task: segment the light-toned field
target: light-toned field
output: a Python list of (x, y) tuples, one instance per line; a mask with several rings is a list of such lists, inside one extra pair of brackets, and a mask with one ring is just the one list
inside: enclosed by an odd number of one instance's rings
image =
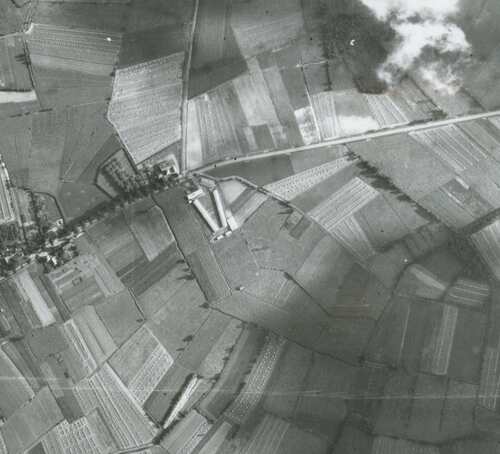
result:
[(180, 114), (182, 83), (182, 67), (184, 59), (184, 53), (180, 52), (173, 55), (117, 70), (113, 88), (113, 93), (108, 112), (108, 118), (117, 130), (124, 144), (136, 163), (143, 161), (169, 145), (179, 140), (181, 135), (180, 120)]
[(56, 320), (52, 311), (40, 292), (27, 269), (24, 269), (14, 277), (19, 290), (25, 300), (25, 304), (31, 305), (31, 310), (35, 312), (38, 322), (41, 326), (47, 326), (56, 322)]
[(110, 363), (132, 394), (142, 406), (157, 386), (172, 364), (173, 360), (169, 353), (151, 333), (147, 327), (144, 325), (130, 337), (110, 360)]

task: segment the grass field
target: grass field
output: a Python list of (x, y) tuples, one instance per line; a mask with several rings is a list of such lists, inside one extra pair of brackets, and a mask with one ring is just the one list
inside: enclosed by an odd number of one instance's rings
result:
[(15, 3), (8, 0), (0, 0), (0, 35), (5, 35), (21, 31), (23, 23), (24, 16), (27, 12), (29, 6), (18, 7)]
[(216, 384), (210, 393), (201, 401), (200, 406), (204, 413), (216, 419), (228, 406), (232, 401), (238, 390), (239, 386), (250, 367), (252, 361), (256, 356), (263, 345), (265, 332), (262, 330), (250, 327), (246, 327), (242, 333)]
[(77, 182), (84, 172), (90, 165), (99, 152), (106, 144), (113, 132), (112, 128), (105, 119), (107, 105), (104, 103), (73, 107), (67, 110), (66, 132), (66, 139), (61, 164), (61, 169), (60, 180), (68, 182)]
[(180, 188), (163, 192), (154, 197), (159, 206), (162, 210), (176, 238), (179, 247), (186, 256), (195, 251), (202, 246), (206, 246), (206, 238), (203, 228), (194, 211), (186, 204), (184, 193)]
[(184, 51), (185, 45), (184, 41), (185, 37), (181, 28), (178, 29), (169, 25), (126, 33), (123, 35), (121, 48), (119, 53), (117, 67), (121, 69), (130, 66), (174, 54)]
[[(453, 173), (432, 154), (427, 152), (425, 148), (417, 142), (405, 136), (395, 136), (373, 141), (368, 145), (367, 143), (352, 144), (348, 147), (368, 162), (378, 168), (382, 174), (389, 176), (395, 184), (401, 190), (417, 200), (453, 178)], [(394, 159), (395, 155), (402, 162), (412, 162), (411, 171), (410, 167), (396, 165)]]
[(296, 406), (303, 390), (304, 382), (306, 378), (313, 361), (313, 353), (293, 343), (289, 343), (281, 358), (276, 370), (270, 382), (267, 395), (264, 400), (263, 405), (266, 410), (285, 419), (294, 419)]
[(42, 211), (44, 216), (47, 216), (48, 222), (52, 223), (57, 221), (62, 218), (62, 214), (56, 202), (55, 198), (49, 195), (45, 194), (37, 194), (37, 198), (41, 201), (43, 207)]
[(294, 275), (304, 262), (315, 246), (326, 234), (314, 223), (311, 223), (301, 237), (300, 242), (295, 238), (291, 236), (289, 231), (284, 226), (291, 213), (282, 210), (278, 203), (273, 200), (269, 200), (260, 207), (243, 227), (244, 234), (257, 261), (262, 268), (280, 269)]
[(27, 151), (29, 150), (31, 142), (31, 129), (32, 119), (29, 115), (20, 120), (19, 118), (13, 119), (0, 119), (0, 127), (3, 136), (2, 153), (2, 157), (8, 168), (12, 179), (18, 185), (28, 185), (29, 170), (27, 164)]
[(197, 96), (222, 84), (238, 76), (246, 70), (246, 65), (235, 40), (233, 31), (230, 24), (231, 2), (227, 0), (217, 0), (216, 2), (200, 1), (194, 39), (189, 88), (189, 98)]
[[(94, 277), (80, 267), (75, 269), (73, 263), (73, 268), (61, 268), (62, 275), (59, 273), (52, 273), (49, 277), (67, 308), (71, 311), (73, 311), (87, 304), (102, 302), (104, 296), (97, 283)], [(63, 277), (65, 272), (69, 278), (69, 282)]]
[[(188, 369), (199, 373), (202, 365), (205, 373), (204, 377), (209, 379), (221, 371), (224, 363), (222, 359), (226, 353), (225, 348), (230, 349), (234, 344), (239, 332), (235, 327), (238, 322), (227, 315), (214, 311), (209, 311), (208, 317), (204, 319), (198, 328), (194, 337), (187, 345), (185, 350), (181, 352), (177, 360), (181, 364)], [(215, 371), (210, 374), (210, 370)], [(221, 363), (217, 364), (219, 359)], [(207, 357), (211, 354), (211, 358)]]
[(158, 256), (152, 261), (148, 262), (141, 249), (140, 252), (140, 258), (136, 258), (128, 267), (124, 268), (121, 277), (126, 286), (133, 290), (134, 294), (138, 297), (156, 284), (175, 268), (180, 268), (180, 261), (181, 257), (173, 244), (168, 249)]
[(134, 235), (149, 261), (151, 261), (164, 251), (174, 240), (173, 236), (162, 212), (159, 207), (155, 206), (146, 211), (133, 213), (127, 220), (130, 229)]
[[(63, 420), (63, 416), (60, 409), (48, 387), (43, 387), (28, 404), (18, 409), (1, 430), (8, 452), (17, 453), (25, 451), (43, 435), (55, 425)], [(29, 431), (22, 429), (32, 420)], [(44, 419), (39, 417), (40, 413), (44, 415)]]
[(192, 374), (189, 370), (174, 362), (173, 366), (169, 369), (156, 388), (149, 397), (144, 406), (146, 413), (151, 419), (159, 424), (161, 424), (168, 413), (172, 405), (174, 405), (175, 399), (186, 384), (189, 378)]
[(64, 120), (64, 113), (46, 112), (37, 114), (33, 116), (31, 149), (28, 152), (27, 161), (27, 165), (29, 173), (28, 187), (36, 191), (45, 192), (56, 194), (58, 189), (60, 172), (60, 165), (64, 148), (65, 137)]
[[(163, 306), (164, 301), (168, 301), (186, 283), (182, 278), (186, 276), (187, 268), (185, 264), (180, 262), (180, 255), (172, 254), (175, 256), (173, 260), (169, 253), (164, 253), (154, 261), (153, 265), (145, 264), (146, 271), (141, 279), (135, 280), (125, 280), (129, 286), (133, 288), (138, 298), (138, 303), (140, 308), (148, 318), (153, 319), (155, 315)], [(161, 271), (153, 272), (152, 266), (156, 267), (161, 264)], [(144, 285), (141, 285), (144, 279)]]
[(97, 364), (102, 364), (116, 351), (117, 346), (103, 322), (100, 318), (94, 306), (87, 306), (74, 315), (73, 319), (81, 334), (84, 341), (87, 345), (92, 357), (94, 358)]
[(144, 320), (132, 297), (129, 292), (126, 290), (107, 299), (101, 304), (96, 306), (97, 313), (106, 327), (117, 346), (119, 346), (129, 338), (142, 324)]
[(254, 281), (258, 275), (259, 268), (244, 238), (239, 232), (235, 232), (232, 236), (225, 241), (214, 244), (213, 248), (215, 256), (228, 283), (231, 288), (236, 288), (240, 286), (246, 287)]
[[(201, 363), (198, 370), (201, 375), (206, 378), (214, 377), (219, 373), (221, 373), (226, 363), (226, 357), (228, 352), (232, 352), (243, 330), (243, 325), (239, 320), (230, 318), (229, 321), (226, 325), (222, 333), (215, 343), (211, 346), (211, 350), (205, 357)], [(221, 314), (219, 317), (215, 316), (216, 319), (225, 318), (227, 317)]]
[(97, 173), (101, 165), (114, 154), (122, 147), (120, 143), (116, 134), (112, 134), (104, 143), (102, 146), (93, 157), (81, 174), (78, 180), (79, 183), (86, 184), (93, 184), (96, 178)]
[(484, 314), (474, 312), (464, 309), (460, 309), (456, 326), (452, 349), (450, 355), (450, 360), (448, 368), (448, 376), (456, 380), (475, 384), (479, 383), (481, 356), (483, 349), (485, 335), (486, 321)]
[(117, 274), (121, 276), (127, 268), (136, 261), (140, 261), (143, 256), (143, 252), (134, 236), (127, 225), (123, 212), (93, 226), (88, 232), (89, 236), (102, 253), (110, 265)]
[(62, 209), (64, 218), (68, 220), (74, 219), (84, 215), (88, 211), (100, 204), (109, 200), (107, 196), (94, 185), (75, 183), (62, 183), (57, 194), (57, 198)]
[[(96, 30), (92, 27), (86, 28), (81, 25), (66, 25), (62, 20), (60, 24), (56, 20), (50, 24), (36, 23), (27, 36), (27, 42), (33, 69), (34, 85), (43, 108), (61, 107), (99, 101), (103, 102), (110, 96), (111, 88), (111, 76), (121, 43), (121, 34), (111, 30)], [(41, 5), (54, 5), (58, 7), (65, 4), (52, 4), (44, 3)]]
[[(206, 299), (195, 281), (187, 281), (170, 297), (164, 297), (159, 301), (163, 302), (161, 307), (151, 319), (150, 325), (151, 329), (164, 345), (174, 353), (177, 349), (186, 347), (191, 336), (195, 336), (202, 323), (205, 321), (209, 313), (201, 307)], [(139, 300), (144, 301), (143, 296)], [(160, 289), (156, 287), (157, 292)]]
[(346, 450), (356, 450), (353, 452), (366, 453), (364, 452), (370, 453), (373, 445), (373, 437), (361, 430), (347, 423), (342, 429), (335, 447), (331, 454), (340, 454), (346, 452)]
[(131, 0), (130, 5), (126, 8), (130, 10), (125, 25), (127, 30), (131, 32), (150, 29), (162, 26), (167, 26), (174, 30), (182, 30), (184, 25), (190, 22), (193, 14), (194, 1), (190, 0), (173, 0), (168, 2), (164, 2), (160, 0)]
[(85, 29), (99, 31), (120, 32), (122, 27), (126, 22), (127, 10), (127, 6), (121, 2), (108, 2), (100, 4), (90, 4), (86, 2), (56, 2), (40, 1), (33, 18), (33, 23), (51, 26), (56, 26), (79, 29)]
[(353, 265), (353, 261), (340, 244), (332, 239), (326, 237), (318, 242), (295, 275), (297, 282), (316, 299), (322, 303), (329, 310), (335, 305), (335, 298), (332, 298), (340, 287), (344, 279)]
[(16, 366), (3, 349), (0, 349), (0, 364), (6, 376), (11, 377), (11, 380), (7, 380), (1, 389), (1, 399), (0, 410), (5, 419), (12, 415), (15, 411), (18, 408), (34, 397), (35, 393), (27, 381), (23, 376), (22, 373)]
[(366, 352), (367, 357), (371, 360), (375, 362), (391, 365), (396, 367), (399, 363), (401, 359), (401, 351), (404, 340), (404, 332), (405, 321), (408, 319), (410, 311), (410, 302), (405, 299), (397, 298), (391, 300), (390, 304), (380, 319), (378, 324), (371, 337)]
[(94, 186), (95, 171), (100, 161), (100, 157), (107, 154), (107, 148), (116, 151), (112, 139), (107, 139), (111, 134), (111, 128), (104, 118), (105, 104), (98, 103), (64, 109), (40, 112), (21, 117), (0, 119), (0, 128), (3, 133), (2, 156), (15, 183), (20, 186), (49, 194), (57, 198), (67, 219), (77, 217), (89, 209), (106, 200), (106, 196)]
[(2, 89), (15, 90), (29, 90), (33, 87), (29, 76), (28, 68), (22, 62), (20, 56), (24, 56), (25, 54), (23, 42), (20, 36), (7, 36), (0, 39), (0, 85)]
[(33, 73), (34, 83), (41, 106), (46, 109), (57, 107), (73, 106), (90, 102), (103, 102), (112, 95), (112, 80), (109, 75), (103, 76), (86, 75), (80, 72), (70, 70), (64, 71), (47, 67), (39, 66), (34, 68)]
[(298, 425), (306, 429), (314, 430), (328, 437), (334, 437), (339, 424), (343, 419), (347, 409), (344, 401), (349, 397), (351, 385), (357, 370), (353, 367), (320, 355), (314, 355), (312, 365), (308, 373), (296, 410), (296, 420)]
[(479, 3), (466, 3), (462, 4), (457, 18), (460, 25), (464, 30), (469, 41), (472, 45), (476, 54), (479, 59), (489, 56), (497, 46), (498, 40), (500, 36), (497, 25), (497, 21), (500, 14), (500, 9), (498, 3), (493, 0), (486, 0), (485, 2)]
[(18, 117), (23, 115), (27, 115), (40, 109), (40, 106), (38, 98), (34, 90), (28, 91), (8, 91), (0, 92), (0, 117)]
[(281, 0), (270, 4), (262, 0), (253, 0), (249, 2), (240, 2), (233, 5), (231, 24), (234, 30), (237, 42), (243, 55), (247, 58), (267, 50), (283, 47), (301, 35), (304, 25), (300, 2), (296, 0)]

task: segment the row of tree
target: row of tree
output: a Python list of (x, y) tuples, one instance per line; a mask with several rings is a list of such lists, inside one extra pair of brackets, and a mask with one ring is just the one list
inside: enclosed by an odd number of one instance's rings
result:
[(148, 197), (157, 192), (176, 185), (181, 181), (178, 174), (174, 174), (166, 175), (158, 165), (151, 168), (147, 168), (139, 170), (136, 175), (131, 175), (127, 183), (122, 185), (117, 196), (99, 204), (89, 210), (83, 215), (67, 223), (60, 231), (60, 235), (67, 235), (73, 232), (77, 232), (90, 224), (126, 207), (129, 204), (142, 199)]
[(361, 158), (360, 156), (350, 150), (347, 154), (347, 158), (355, 162), (356, 166), (360, 171), (360, 175), (369, 181), (369, 184), (374, 188), (394, 194), (398, 200), (405, 202), (412, 206), (417, 214), (430, 222), (434, 222), (438, 221), (436, 217), (398, 188), (389, 177), (381, 173), (377, 168)]

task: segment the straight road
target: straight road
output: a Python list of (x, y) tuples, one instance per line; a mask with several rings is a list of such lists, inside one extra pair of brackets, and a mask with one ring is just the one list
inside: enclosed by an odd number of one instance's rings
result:
[(189, 79), (191, 68), (192, 55), (199, 8), (199, 0), (195, 0), (191, 28), (186, 46), (185, 59), (185, 63), (183, 71), (182, 103), (181, 108), (181, 133), (182, 137), (181, 146), (181, 162), (179, 163), (181, 172), (185, 172), (186, 166), (187, 122), (187, 118)]
[(457, 124), (480, 119), (486, 119), (491, 117), (500, 116), (500, 110), (493, 111), (475, 114), (471, 114), (457, 117), (409, 125), (397, 126), (377, 131), (369, 132), (351, 136), (343, 137), (309, 145), (281, 150), (263, 152), (235, 158), (231, 158), (194, 169), (189, 169), (188, 172), (205, 172), (213, 169), (230, 165), (239, 162), (247, 162), (282, 155), (288, 155), (294, 153), (313, 150), (329, 146), (340, 145), (364, 141), (369, 141), (373, 139), (407, 133)]

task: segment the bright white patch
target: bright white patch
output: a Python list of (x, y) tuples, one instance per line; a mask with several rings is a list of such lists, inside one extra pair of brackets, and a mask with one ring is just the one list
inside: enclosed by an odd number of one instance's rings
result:
[(438, 61), (433, 63), (420, 67), (419, 71), (423, 79), (428, 83), (436, 90), (442, 93), (450, 95), (457, 93), (461, 85), (461, 80), (453, 71), (451, 67), (441, 64)]
[[(382, 66), (378, 69), (378, 77), (389, 85), (393, 85), (398, 82), (399, 75), (414, 68), (435, 90), (448, 94), (454, 94), (460, 87), (460, 77), (453, 72), (457, 65), (452, 63), (447, 63), (438, 56), (453, 53), (452, 59), (457, 62), (464, 58), (470, 51), (470, 46), (463, 31), (455, 24), (448, 21), (458, 10), (458, 0), (362, 0), (364, 4), (370, 8), (378, 19), (390, 22), (398, 37), (398, 43)], [(421, 62), (424, 51), (432, 48), (436, 54), (436, 60)]]
[(14, 103), (33, 102), (37, 100), (37, 96), (34, 90), (29, 91), (0, 91), (0, 104), (5, 103)]
[(379, 129), (378, 123), (374, 119), (370, 117), (352, 116), (339, 116), (338, 120), (339, 122), (342, 135), (346, 135), (359, 134), (367, 131)]
[(442, 52), (456, 52), (466, 48), (468, 44), (463, 31), (453, 24), (435, 23), (427, 21), (422, 23), (406, 23), (398, 24), (395, 29), (403, 41), (390, 56), (390, 61), (398, 64), (406, 68), (419, 57), (424, 47), (428, 46)]
[(449, 16), (457, 12), (459, 0), (362, 0), (365, 5), (371, 9), (380, 20), (387, 20), (391, 14), (395, 14), (401, 20), (405, 20), (413, 16), (418, 15), (423, 18), (431, 18), (443, 21)]

